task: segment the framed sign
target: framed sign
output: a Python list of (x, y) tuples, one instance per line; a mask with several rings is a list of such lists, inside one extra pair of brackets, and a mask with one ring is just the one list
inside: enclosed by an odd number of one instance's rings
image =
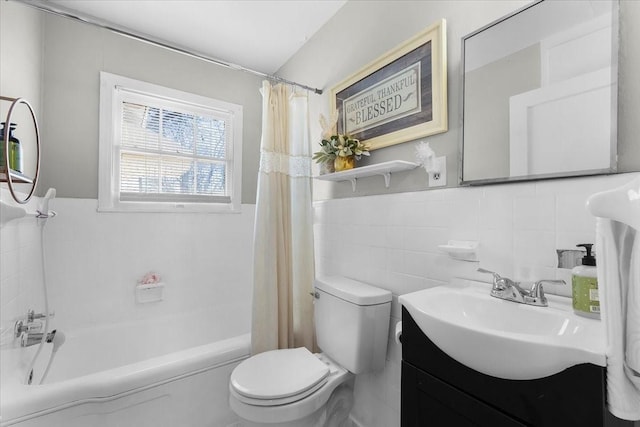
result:
[(372, 150), (447, 131), (448, 127), (447, 114), (446, 27), (446, 21), (442, 19), (411, 39), (385, 54), (339, 84), (331, 90), (332, 113), (337, 113), (337, 132), (368, 142)]

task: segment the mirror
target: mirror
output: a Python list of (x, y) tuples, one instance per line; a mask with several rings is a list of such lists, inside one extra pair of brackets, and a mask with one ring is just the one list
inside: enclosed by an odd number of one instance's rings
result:
[(461, 185), (467, 185), (615, 172), (617, 147), (617, 32), (618, 4), (614, 1), (562, 1), (544, 0), (529, 5), (463, 38), (462, 42), (463, 78), (462, 102)]

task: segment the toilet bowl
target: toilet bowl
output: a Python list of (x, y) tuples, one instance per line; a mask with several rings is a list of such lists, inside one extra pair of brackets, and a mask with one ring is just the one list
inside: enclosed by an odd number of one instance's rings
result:
[(314, 354), (305, 348), (274, 350), (255, 355), (239, 364), (232, 372), (229, 385), (230, 395), (229, 402), (232, 409), (247, 427), (261, 426), (302, 427), (339, 426), (347, 418), (353, 402), (352, 383), (355, 374), (374, 371), (382, 368), (385, 362), (391, 298), (391, 292), (343, 277), (334, 276), (316, 279), (315, 319), (317, 340), (322, 353)]
[(322, 410), (338, 386), (347, 382), (353, 375), (323, 354), (313, 354), (304, 348), (277, 350), (259, 354), (246, 360), (237, 367), (231, 375), (230, 386), (230, 407), (243, 420), (250, 421), (252, 426), (271, 425), (283, 426), (287, 423), (297, 426), (313, 426), (315, 420), (326, 418), (328, 414), (323, 414)]

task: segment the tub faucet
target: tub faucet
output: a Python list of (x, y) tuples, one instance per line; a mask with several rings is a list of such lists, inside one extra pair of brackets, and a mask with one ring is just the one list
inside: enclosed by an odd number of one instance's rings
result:
[(15, 322), (14, 329), (16, 339), (24, 332), (28, 332), (30, 331), (37, 332), (41, 329), (42, 325), (39, 320), (48, 317), (52, 318), (56, 314), (52, 312), (49, 314), (39, 313), (35, 313), (34, 310), (30, 309), (24, 318)]
[[(34, 310), (29, 310), (23, 319), (16, 321), (14, 328), (14, 335), (16, 338), (20, 338), (22, 347), (27, 347), (39, 343), (42, 338), (43, 333), (42, 332), (44, 326), (41, 319), (48, 317), (53, 317), (55, 313), (50, 313), (49, 315), (41, 313), (35, 313)], [(48, 339), (51, 334), (47, 334), (47, 339)], [(54, 334), (51, 338), (55, 335), (55, 332), (51, 332)]]
[[(27, 347), (38, 344), (41, 342), (44, 334), (37, 332), (25, 332), (20, 336), (21, 340), (21, 347)], [(56, 330), (54, 330), (46, 335), (46, 342), (51, 344), (56, 334)]]
[(480, 268), (479, 267), (478, 272), (492, 274), (493, 276), (493, 286), (491, 290), (490, 295), (497, 298), (524, 304), (544, 307), (548, 306), (548, 301), (544, 294), (543, 284), (565, 284), (565, 280), (540, 280), (534, 283), (530, 289), (523, 288), (520, 282), (516, 282), (508, 278), (500, 276), (498, 273)]

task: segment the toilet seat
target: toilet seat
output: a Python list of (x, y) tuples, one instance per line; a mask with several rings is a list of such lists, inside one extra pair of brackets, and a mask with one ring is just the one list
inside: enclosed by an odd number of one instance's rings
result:
[[(313, 417), (313, 414), (325, 405), (335, 389), (342, 384), (353, 378), (352, 374), (325, 355), (321, 353), (312, 356), (329, 368), (329, 376), (315, 387), (308, 389), (306, 393), (290, 396), (289, 403), (281, 403), (288, 399), (258, 399), (254, 400), (238, 393), (230, 380), (229, 387), (230, 392), (229, 401), (231, 409), (242, 419), (255, 423), (272, 427), (280, 426), (303, 425), (302, 420), (306, 417)], [(234, 369), (238, 369), (242, 362)], [(292, 350), (283, 350), (289, 352)]]
[(271, 406), (287, 404), (304, 398), (312, 394), (326, 384), (330, 371), (329, 366), (305, 348), (301, 347), (296, 349), (275, 350), (262, 353), (249, 358), (238, 365), (231, 374), (230, 389), (234, 396), (239, 400), (250, 405), (265, 406)]

